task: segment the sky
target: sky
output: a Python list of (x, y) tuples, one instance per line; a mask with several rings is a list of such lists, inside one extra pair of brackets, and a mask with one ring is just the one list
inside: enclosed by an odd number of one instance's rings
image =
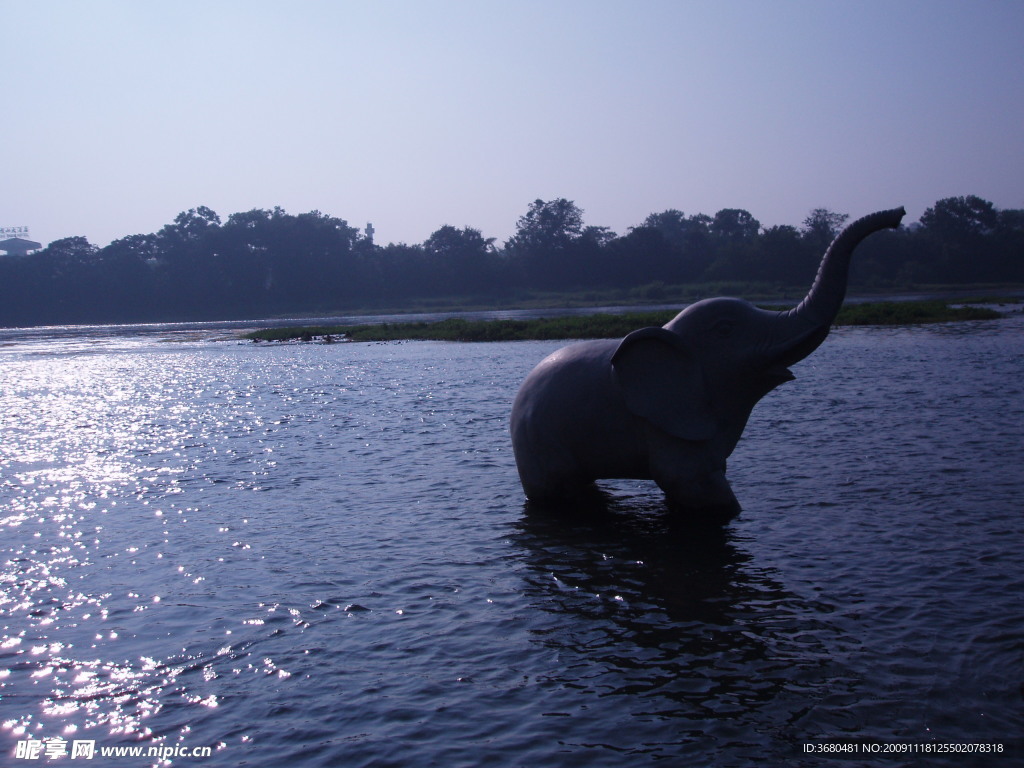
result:
[(652, 213), (674, 208), (689, 215), (743, 207), (764, 225), (800, 224), (814, 207), (858, 216), (903, 204), (912, 222), (939, 198), (975, 194), (1002, 208), (1024, 208), (1024, 2), (1017, 0), (468, 0), (0, 0), (0, 227), (27, 226), (37, 242), (82, 235), (98, 246), (131, 234), (156, 232), (181, 212), (204, 205), (221, 214), (279, 206), (293, 214), (317, 210), (362, 228), (372, 221), (377, 244), (422, 242), (443, 225), (470, 226), (504, 243), (534, 199), (569, 198), (583, 210), (585, 222), (623, 234)]

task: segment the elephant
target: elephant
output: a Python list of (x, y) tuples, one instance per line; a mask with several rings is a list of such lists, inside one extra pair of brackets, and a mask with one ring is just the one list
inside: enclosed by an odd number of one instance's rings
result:
[(542, 360), (523, 381), (512, 405), (510, 426), (515, 462), (528, 501), (544, 506), (578, 500), (593, 494), (596, 480), (618, 478), (655, 480), (671, 508), (685, 510), (693, 519), (724, 523), (736, 516), (741, 508), (726, 478), (726, 465), (757, 402), (776, 387), (795, 378), (788, 367), (810, 355), (825, 339), (844, 300), (851, 255), (858, 244), (875, 231), (897, 228), (905, 214), (903, 207), (872, 213), (844, 227), (827, 249), (808, 294), (796, 307), (785, 311), (767, 311), (738, 298), (720, 297), (692, 303), (662, 327), (643, 327), (620, 339), (584, 341), (561, 348)]

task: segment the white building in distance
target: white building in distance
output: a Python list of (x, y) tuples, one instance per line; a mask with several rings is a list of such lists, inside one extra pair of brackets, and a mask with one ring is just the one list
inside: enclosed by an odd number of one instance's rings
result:
[(17, 227), (0, 227), (0, 250), (10, 256), (24, 256), (34, 251), (42, 248), (41, 243), (27, 239), (29, 234), (29, 228), (24, 226)]

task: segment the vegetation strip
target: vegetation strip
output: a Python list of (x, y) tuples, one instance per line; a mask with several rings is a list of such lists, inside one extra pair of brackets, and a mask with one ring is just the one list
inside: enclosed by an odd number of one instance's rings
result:
[[(443, 341), (507, 341), (612, 338), (623, 336), (638, 328), (665, 324), (677, 311), (659, 311), (568, 316), (522, 320), (471, 320), (452, 318), (432, 323), (416, 322), (367, 325), (285, 327), (263, 329), (245, 334), (242, 338), (258, 341), (318, 340), (323, 342), (348, 341), (438, 340)], [(843, 306), (835, 325), (900, 325), (1000, 318), (1001, 314), (993, 309), (969, 306), (954, 307), (941, 300), (866, 303)]]

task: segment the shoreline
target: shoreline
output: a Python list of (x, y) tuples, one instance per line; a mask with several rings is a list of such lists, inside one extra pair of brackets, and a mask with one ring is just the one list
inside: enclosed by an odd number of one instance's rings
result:
[[(299, 341), (308, 343), (371, 342), (408, 340), (435, 341), (498, 341), (617, 338), (641, 327), (664, 324), (678, 313), (679, 308), (667, 309), (637, 310), (619, 313), (601, 312), (521, 319), (483, 319), (449, 318), (431, 322), (419, 321), (368, 324), (304, 325), (286, 325), (264, 328), (242, 334), (238, 338), (258, 343)], [(938, 299), (916, 300), (915, 299), (858, 302), (844, 305), (833, 325), (905, 325), (998, 319), (1006, 314), (977, 304), (985, 303), (1010, 304), (1008, 300), (995, 299), (964, 303)], [(772, 310), (780, 307), (767, 305)]]
[[(452, 318), (470, 320), (505, 320), (526, 321), (549, 318), (655, 313), (664, 312), (671, 316), (693, 302), (683, 298), (654, 301), (624, 301), (617, 303), (604, 296), (602, 302), (579, 302), (565, 294), (562, 301), (540, 306), (532, 302), (501, 304), (446, 304), (433, 307), (415, 306), (388, 309), (366, 307), (344, 311), (242, 318), (212, 317), (205, 319), (159, 319), (116, 323), (54, 324), (0, 328), (0, 346), (30, 340), (40, 342), (52, 339), (72, 339), (99, 336), (156, 336), (168, 341), (195, 339), (237, 341), (247, 333), (288, 328), (300, 329), (295, 338), (300, 337), (302, 328), (321, 327), (351, 327), (369, 325), (428, 324)], [(1011, 306), (1008, 311), (1019, 310), (1024, 298), (1024, 286), (977, 286), (963, 290), (939, 285), (927, 290), (879, 295), (861, 293), (846, 297), (847, 306), (888, 302), (900, 304), (922, 300), (942, 300), (951, 305), (975, 304)], [(762, 297), (747, 297), (760, 306), (788, 309), (796, 303), (789, 296), (774, 295)], [(649, 323), (644, 321), (630, 330)]]

